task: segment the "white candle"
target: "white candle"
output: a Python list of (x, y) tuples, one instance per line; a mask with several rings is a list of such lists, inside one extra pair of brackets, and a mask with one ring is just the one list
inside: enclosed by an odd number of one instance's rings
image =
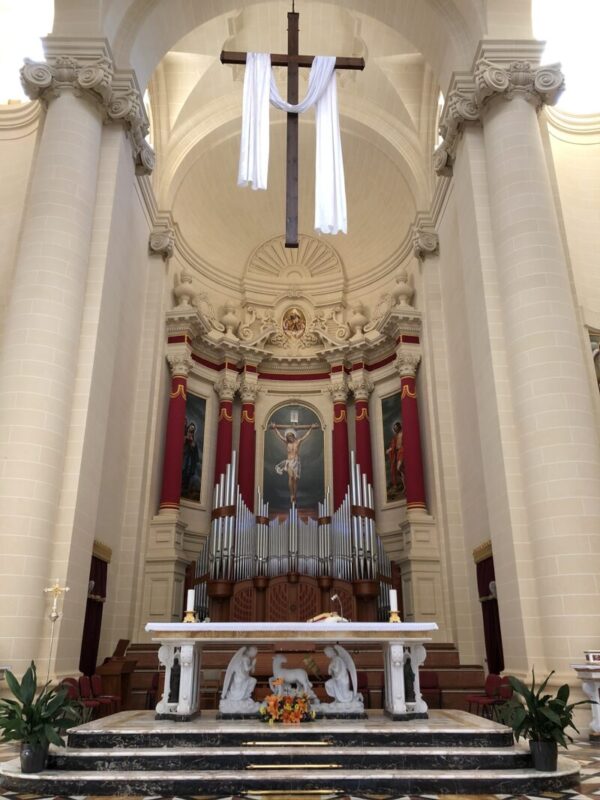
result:
[(390, 612), (398, 612), (398, 607), (397, 590), (391, 588), (389, 592), (390, 608)]
[(187, 598), (186, 611), (193, 611), (194, 609), (195, 589), (191, 589), (187, 591)]

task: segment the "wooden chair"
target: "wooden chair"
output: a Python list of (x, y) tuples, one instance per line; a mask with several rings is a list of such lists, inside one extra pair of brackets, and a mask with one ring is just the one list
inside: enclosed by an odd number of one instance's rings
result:
[(90, 677), (92, 695), (94, 699), (102, 700), (108, 698), (112, 705), (112, 712), (117, 712), (121, 710), (121, 696), (114, 694), (108, 694), (103, 691), (102, 681), (102, 677), (96, 673)]
[(85, 708), (89, 708), (92, 712), (92, 716), (98, 715), (101, 704), (97, 700), (81, 697), (78, 680), (75, 678), (64, 678), (59, 685), (66, 686), (69, 699), (79, 701)]
[(112, 713), (112, 701), (107, 697), (94, 697), (92, 692), (91, 683), (89, 676), (81, 676), (79, 679), (79, 690), (82, 701), (88, 701), (95, 702), (98, 704), (100, 715), (105, 716)]
[(500, 696), (500, 687), (503, 683), (503, 679), (498, 674), (489, 674), (486, 679), (483, 694), (477, 694), (467, 695), (465, 699), (468, 703), (468, 711), (472, 714), (472, 707), (475, 706), (475, 713), (488, 718), (492, 719), (494, 715), (494, 706), (505, 702), (505, 698)]

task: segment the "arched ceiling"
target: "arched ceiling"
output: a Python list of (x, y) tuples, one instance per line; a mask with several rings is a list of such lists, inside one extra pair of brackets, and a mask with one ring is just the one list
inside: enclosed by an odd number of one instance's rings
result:
[[(236, 188), (243, 68), (220, 65), (220, 50), (286, 51), (288, 0), (56, 0), (55, 34), (104, 35), (109, 39), (119, 68), (133, 67), (142, 87), (149, 83), (152, 106), (153, 142), (158, 158), (153, 181), (160, 209), (172, 211), (188, 250), (209, 267), (205, 278), (218, 282), (222, 274), (229, 289), (240, 279), (249, 256), (263, 242), (284, 232), (284, 126), (275, 119), (279, 112), (273, 111), (269, 191), (255, 192)], [(468, 69), (478, 42), (486, 35), (515, 35), (528, 13), (529, 0), (507, 4), (506, 0), (295, 0), (300, 17), (300, 52), (363, 56), (367, 66), (363, 73), (340, 73), (338, 81), (349, 217), (348, 236), (325, 237), (342, 257), (348, 288), (366, 286), (371, 275), (377, 280), (391, 279), (401, 242), (405, 242), (416, 211), (428, 209), (435, 184), (430, 160), (436, 137), (437, 102), (440, 86), (445, 89), (452, 71)], [(301, 123), (300, 166), (300, 233), (313, 234), (314, 126), (311, 115)]]

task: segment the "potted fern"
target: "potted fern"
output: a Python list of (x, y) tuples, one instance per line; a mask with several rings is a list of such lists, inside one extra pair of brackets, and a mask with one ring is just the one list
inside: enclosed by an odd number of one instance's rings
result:
[(20, 681), (9, 671), (5, 672), (6, 682), (15, 699), (7, 698), (0, 699), (0, 741), (19, 741), (21, 745), (21, 770), (25, 773), (39, 772), (44, 769), (50, 743), (60, 746), (65, 745), (62, 735), (69, 728), (81, 720), (79, 702), (69, 699), (66, 687), (54, 689), (47, 683), (38, 692), (36, 668), (33, 660)]
[(568, 703), (570, 691), (568, 684), (561, 685), (555, 696), (543, 692), (554, 672), (553, 670), (539, 686), (535, 686), (535, 674), (532, 670), (533, 677), (531, 687), (527, 687), (523, 682), (513, 676), (509, 676), (509, 682), (518, 698), (514, 698), (503, 717), (512, 728), (517, 742), (521, 736), (529, 741), (533, 767), (542, 771), (555, 771), (557, 766), (557, 745), (567, 748), (567, 741), (572, 742), (572, 737), (565, 731), (570, 728), (579, 733), (573, 721), (573, 711), (576, 706), (590, 703), (586, 700), (574, 703)]

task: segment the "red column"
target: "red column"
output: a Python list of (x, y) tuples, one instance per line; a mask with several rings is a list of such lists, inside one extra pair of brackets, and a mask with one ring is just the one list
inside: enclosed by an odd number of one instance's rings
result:
[(419, 416), (416, 391), (416, 373), (420, 358), (416, 355), (398, 354), (398, 366), (401, 377), (401, 408), (403, 432), (403, 451), (407, 505), (408, 509), (426, 509), (425, 487), (422, 460)]
[(234, 378), (225, 377), (215, 385), (215, 390), (219, 396), (220, 402), (218, 419), (215, 466), (214, 482), (218, 483), (222, 474), (224, 474), (227, 466), (230, 462), (232, 457), (233, 431), (233, 399), (237, 386)]
[(333, 504), (334, 512), (340, 506), (346, 494), (350, 478), (349, 447), (346, 399), (348, 390), (344, 379), (338, 380), (331, 387), (333, 403), (332, 460), (333, 482)]
[(251, 383), (245, 379), (241, 387), (242, 406), (240, 430), (238, 468), (238, 482), (243, 500), (248, 508), (252, 511), (254, 510), (256, 437), (255, 424), (255, 402), (258, 389), (256, 383)]
[(185, 429), (187, 390), (187, 377), (190, 364), (186, 357), (168, 357), (172, 373), (163, 464), (163, 475), (159, 511), (178, 510), (180, 505), (181, 487), (181, 478)]
[(353, 380), (352, 385), (355, 401), (355, 435), (356, 457), (357, 462), (360, 466), (362, 474), (366, 476), (369, 484), (373, 484), (373, 472), (368, 398), (373, 387), (371, 382), (364, 379)]

